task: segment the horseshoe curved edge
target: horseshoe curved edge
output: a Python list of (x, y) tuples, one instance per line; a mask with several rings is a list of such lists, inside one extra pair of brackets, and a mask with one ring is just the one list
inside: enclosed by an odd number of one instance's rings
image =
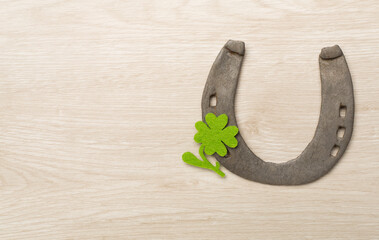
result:
[[(353, 86), (350, 73), (343, 53), (339, 46), (335, 46), (322, 48), (319, 58), (321, 85), (321, 106), (318, 124), (313, 138), (301, 154), (295, 159), (282, 163), (265, 162), (252, 152), (245, 142), (241, 134), (237, 134), (238, 146), (233, 149), (228, 149), (228, 153), (224, 158), (215, 154), (216, 159), (228, 170), (246, 179), (266, 184), (277, 185), (299, 185), (312, 182), (320, 178), (329, 172), (343, 155), (352, 136), (354, 119), (354, 99)], [(235, 96), (240, 72), (245, 52), (245, 42), (229, 40), (220, 51), (210, 71), (202, 96), (202, 115), (204, 121), (206, 113), (214, 113), (218, 115), (224, 113), (229, 116), (229, 125), (237, 125), (234, 107)], [(217, 101), (216, 106), (211, 106), (211, 97), (216, 97)]]

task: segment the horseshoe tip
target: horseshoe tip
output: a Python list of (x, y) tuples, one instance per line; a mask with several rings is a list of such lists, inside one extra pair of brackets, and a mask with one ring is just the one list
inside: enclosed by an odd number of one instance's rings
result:
[(244, 55), (245, 51), (245, 45), (243, 41), (240, 41), (230, 40), (223, 46), (226, 48), (230, 51), (238, 54), (242, 56)]
[(328, 60), (333, 59), (339, 57), (343, 55), (341, 48), (337, 45), (335, 45), (331, 47), (326, 47), (321, 50), (320, 57), (321, 58), (325, 60)]

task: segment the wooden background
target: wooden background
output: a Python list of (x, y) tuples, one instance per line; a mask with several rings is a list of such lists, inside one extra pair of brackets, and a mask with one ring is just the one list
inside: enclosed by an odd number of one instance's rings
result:
[[(0, 4), (0, 239), (281, 239), (379, 239), (379, 1), (306, 1), (302, 0), (218, 1), (94, 1), (28, 1), (2, 0)], [(299, 155), (313, 136), (319, 116), (320, 90), (318, 55), (322, 47), (339, 44), (346, 56), (355, 87), (356, 113), (354, 134), (347, 151), (337, 166), (327, 176), (311, 184), (293, 187), (263, 185), (245, 180), (223, 169), (227, 175), (224, 180), (214, 173), (186, 165), (181, 160), (182, 153), (188, 150), (197, 154), (198, 146), (193, 140), (195, 122), (201, 119), (200, 101), (207, 75), (218, 52), (228, 39), (245, 41), (247, 50), (236, 100), (236, 112), (241, 132), (249, 146), (266, 161), (283, 162)]]

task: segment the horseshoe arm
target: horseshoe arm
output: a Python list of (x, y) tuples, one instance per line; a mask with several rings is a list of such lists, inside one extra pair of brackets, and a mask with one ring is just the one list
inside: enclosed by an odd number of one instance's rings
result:
[[(354, 116), (354, 101), (352, 79), (345, 58), (338, 45), (322, 49), (319, 60), (322, 94), (322, 99), (319, 120), (314, 137), (302, 153), (295, 159), (282, 163), (265, 162), (251, 151), (240, 134), (236, 135), (239, 145), (234, 149), (228, 149), (229, 153), (225, 157), (215, 156), (222, 165), (232, 172), (246, 179), (262, 183), (276, 185), (297, 185), (309, 183), (318, 179), (328, 173), (338, 161), (345, 151), (352, 135)], [(202, 113), (204, 121), (206, 114), (211, 112), (218, 115), (224, 113), (228, 115), (230, 125), (237, 125), (234, 109), (234, 103), (239, 75), (243, 60), (245, 47), (243, 42), (230, 40), (222, 48), (211, 69), (205, 86), (202, 98)], [(210, 100), (214, 95), (217, 100), (216, 106), (210, 106)], [(337, 133), (339, 129), (344, 131), (343, 137), (339, 137)], [(332, 148), (339, 149), (336, 155), (332, 155)], [(346, 114), (341, 116), (340, 112)]]

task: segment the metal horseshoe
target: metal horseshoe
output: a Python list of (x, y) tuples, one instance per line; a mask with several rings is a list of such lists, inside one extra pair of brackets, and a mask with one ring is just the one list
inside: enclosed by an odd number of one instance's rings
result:
[[(329, 172), (339, 160), (345, 151), (352, 136), (354, 117), (354, 96), (351, 76), (343, 53), (339, 46), (335, 46), (322, 48), (319, 58), (322, 97), (320, 114), (318, 124), (313, 138), (302, 153), (295, 159), (282, 163), (265, 162), (253, 153), (246, 144), (241, 134), (237, 134), (238, 146), (233, 149), (228, 149), (228, 153), (224, 158), (215, 154), (216, 159), (228, 170), (246, 179), (266, 184), (277, 185), (299, 185), (312, 182), (320, 178)], [(229, 40), (220, 51), (210, 71), (204, 90), (202, 98), (202, 115), (204, 120), (207, 113), (215, 113), (216, 115), (224, 113), (228, 115), (230, 125), (237, 125), (234, 109), (234, 103), (236, 90), (245, 50), (244, 42)], [(216, 97), (216, 106), (211, 106), (211, 97)], [(338, 131), (344, 132), (343, 137), (339, 136)]]

